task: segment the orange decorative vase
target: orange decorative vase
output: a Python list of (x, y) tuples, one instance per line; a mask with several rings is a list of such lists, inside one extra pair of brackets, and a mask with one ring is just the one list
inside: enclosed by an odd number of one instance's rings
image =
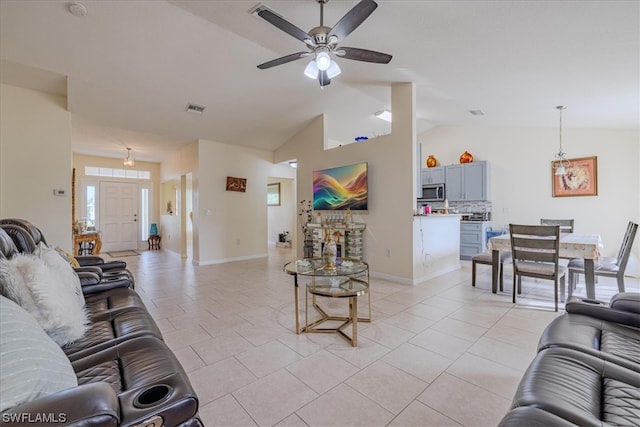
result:
[(460, 157), (460, 163), (471, 163), (473, 160), (473, 156), (467, 151), (465, 151)]
[(430, 168), (431, 167), (435, 167), (437, 164), (437, 160), (433, 155), (429, 155), (427, 159), (426, 160), (426, 166)]

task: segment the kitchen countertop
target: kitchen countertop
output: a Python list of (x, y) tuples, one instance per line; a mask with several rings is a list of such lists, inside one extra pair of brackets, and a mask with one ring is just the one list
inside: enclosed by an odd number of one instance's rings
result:
[(461, 214), (443, 214), (433, 213), (431, 214), (426, 214), (418, 215), (414, 215), (414, 217), (430, 217), (434, 218), (451, 217), (461, 217)]

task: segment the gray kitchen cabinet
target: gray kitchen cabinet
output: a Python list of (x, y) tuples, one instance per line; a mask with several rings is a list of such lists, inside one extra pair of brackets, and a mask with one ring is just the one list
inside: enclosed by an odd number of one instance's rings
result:
[(487, 228), (491, 223), (488, 221), (460, 221), (460, 259), (469, 260), (475, 254), (485, 251), (487, 243)]
[(445, 166), (438, 166), (436, 167), (426, 168), (422, 168), (421, 175), (421, 182), (423, 186), (433, 184), (441, 184), (445, 182)]
[(489, 200), (489, 167), (487, 161), (480, 161), (471, 163), (451, 165), (445, 167), (445, 186), (446, 198), (450, 201), (484, 201)]

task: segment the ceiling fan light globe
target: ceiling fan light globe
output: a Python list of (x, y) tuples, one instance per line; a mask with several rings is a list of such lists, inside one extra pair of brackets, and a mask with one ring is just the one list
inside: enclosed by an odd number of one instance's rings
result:
[(334, 61), (332, 61), (330, 66), (327, 70), (327, 78), (332, 79), (336, 77), (341, 74), (341, 70), (337, 63)]
[(304, 75), (312, 79), (317, 79), (319, 71), (315, 61), (310, 61), (308, 65), (306, 67), (304, 71)]
[(331, 65), (332, 62), (330, 57), (328, 53), (323, 51), (318, 53), (315, 60), (317, 67), (319, 70), (324, 71), (328, 70)]
[(556, 176), (561, 176), (566, 175), (566, 171), (564, 166), (562, 165), (561, 165), (557, 167), (555, 173)]

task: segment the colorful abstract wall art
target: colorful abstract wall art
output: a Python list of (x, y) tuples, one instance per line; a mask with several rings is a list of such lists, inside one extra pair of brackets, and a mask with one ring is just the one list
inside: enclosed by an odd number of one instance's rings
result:
[(365, 162), (360, 163), (315, 171), (313, 173), (313, 210), (345, 210), (347, 209), (363, 211), (368, 209), (368, 164)]

